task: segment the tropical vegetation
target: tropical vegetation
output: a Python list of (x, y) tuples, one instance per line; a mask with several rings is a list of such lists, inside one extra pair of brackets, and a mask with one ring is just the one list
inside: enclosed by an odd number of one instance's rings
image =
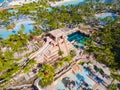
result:
[[(35, 25), (34, 32), (31, 31), (29, 34), (25, 34), (24, 31), (25, 28), (24, 25), (21, 25), (21, 30), (16, 34), (10, 36), (9, 38), (5, 39), (0, 38), (0, 80), (4, 78), (7, 82), (8, 81), (17, 73), (21, 71), (21, 67), (18, 61), (25, 57), (20, 57), (20, 54), (27, 50), (28, 50), (28, 45), (31, 40), (36, 36), (49, 32), (51, 30), (63, 27), (73, 28), (77, 26), (81, 23), (87, 24), (91, 25), (92, 28), (97, 28), (98, 31), (90, 38), (93, 40), (88, 41), (86, 49), (86, 52), (90, 54), (89, 55), (93, 54), (96, 60), (107, 65), (107, 66), (111, 68), (112, 73), (114, 77), (115, 78), (120, 81), (119, 75), (115, 72), (120, 68), (120, 40), (120, 26), (119, 24), (120, 18), (118, 18), (114, 21), (113, 21), (108, 17), (102, 20), (103, 22), (106, 21), (110, 23), (106, 25), (105, 24), (104, 28), (98, 27), (99, 23), (99, 19), (95, 18), (95, 14), (109, 12), (113, 12), (119, 15), (120, 15), (120, 7), (119, 9), (120, 4), (119, 3), (115, 4), (110, 3), (106, 4), (102, 3), (96, 4), (92, 2), (83, 4), (83, 5), (74, 6), (70, 5), (69, 6), (53, 7), (49, 6), (48, 1), (48, 0), (38, 0), (40, 1), (37, 3), (31, 3), (23, 5), (24, 6), (16, 7), (14, 10), (18, 11), (16, 12), (9, 12), (9, 10), (0, 11), (0, 25), (4, 25), (7, 28), (13, 28), (15, 23), (9, 20), (11, 19), (9, 18), (14, 17), (18, 20), (18, 18), (19, 20), (21, 15), (25, 15), (36, 22)], [(54, 67), (49, 65), (43, 64), (39, 71), (38, 76), (41, 79), (39, 83), (42, 87), (49, 85), (53, 82), (54, 78), (55, 71)], [(65, 64), (63, 63), (65, 62), (71, 62), (71, 61), (76, 54), (76, 52), (75, 51), (71, 51), (71, 55), (68, 55), (70, 56), (64, 58), (54, 66), (58, 68)], [(30, 69), (34, 64), (34, 60), (29, 61), (30, 65), (27, 64), (27, 66), (23, 68), (23, 72), (29, 71)], [(59, 55), (62, 56), (63, 52), (59, 51)], [(3, 47), (7, 48), (5, 49), (7, 50), (2, 50)], [(17, 58), (14, 56), (17, 52)], [(49, 0), (54, 2), (56, 0)], [(82, 29), (86, 30), (86, 27)]]
[(40, 78), (39, 85), (44, 88), (45, 87), (49, 85), (51, 85), (51, 83), (52, 83), (54, 79), (55, 69), (53, 66), (46, 64), (42, 64), (42, 66), (40, 68), (37, 76)]
[(120, 56), (119, 58), (120, 54), (120, 44), (119, 40), (120, 36), (120, 29), (119, 20), (120, 18), (117, 19), (113, 22), (109, 24), (102, 29), (95, 33), (92, 37), (95, 42), (93, 45), (93, 41), (89, 41), (89, 43), (87, 45), (86, 52), (93, 54), (94, 54), (95, 59), (100, 62), (106, 64), (110, 69), (111, 67), (112, 73), (116, 74), (116, 72), (113, 72), (119, 70), (120, 66)]

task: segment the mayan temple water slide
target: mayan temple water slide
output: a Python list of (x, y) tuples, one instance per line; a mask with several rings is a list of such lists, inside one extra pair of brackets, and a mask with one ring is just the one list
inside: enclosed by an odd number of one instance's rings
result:
[(50, 46), (49, 42), (46, 42), (43, 47), (38, 50), (38, 51), (32, 54), (27, 58), (32, 59), (39, 55), (41, 55), (45, 52), (47, 51)]

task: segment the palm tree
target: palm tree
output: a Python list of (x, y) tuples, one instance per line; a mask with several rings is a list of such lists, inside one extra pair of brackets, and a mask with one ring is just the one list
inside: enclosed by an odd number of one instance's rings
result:
[(118, 90), (117, 85), (113, 84), (112, 84), (108, 86), (108, 90)]
[(46, 87), (46, 86), (51, 84), (53, 82), (54, 78), (55, 71), (54, 67), (51, 66), (47, 64), (43, 64), (40, 70), (39, 71), (38, 76), (41, 80), (40, 79), (39, 85), (42, 87)]
[(59, 50), (58, 52), (59, 56), (62, 56), (63, 58), (63, 53), (64, 55), (63, 51)]

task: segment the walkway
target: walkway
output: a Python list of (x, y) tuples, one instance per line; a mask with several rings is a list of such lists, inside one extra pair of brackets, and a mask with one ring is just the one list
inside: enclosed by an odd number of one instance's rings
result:
[[(89, 33), (89, 29), (83, 30), (81, 29), (83, 28), (79, 28), (77, 27), (72, 29), (68, 29), (62, 30), (65, 32), (66, 36), (70, 34), (74, 33), (78, 31), (86, 35), (87, 35), (91, 34)], [(83, 25), (83, 27), (84, 27), (84, 26)]]
[(8, 90), (15, 89), (13, 90), (20, 89), (26, 87), (31, 87), (33, 85), (31, 84), (23, 84), (25, 85), (16, 86), (12, 86), (6, 89)]
[(34, 82), (34, 84), (37, 88), (38, 90), (42, 90), (38, 84), (40, 80), (38, 77)]

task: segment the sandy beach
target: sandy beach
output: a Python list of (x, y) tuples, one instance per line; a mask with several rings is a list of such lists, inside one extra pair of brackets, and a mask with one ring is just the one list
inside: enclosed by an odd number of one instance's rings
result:
[(72, 0), (61, 0), (63, 1), (59, 1), (52, 3), (49, 4), (53, 7), (60, 5), (58, 4), (60, 4), (71, 1)]
[(77, 1), (82, 2), (85, 0), (61, 0), (63, 1), (59, 1), (52, 3), (49, 4), (53, 7), (54, 7), (58, 6), (64, 3), (67, 3), (72, 1), (73, 2), (79, 2)]
[(21, 5), (34, 2), (38, 2), (38, 0), (13, 0), (13, 1), (8, 4), (11, 5)]

